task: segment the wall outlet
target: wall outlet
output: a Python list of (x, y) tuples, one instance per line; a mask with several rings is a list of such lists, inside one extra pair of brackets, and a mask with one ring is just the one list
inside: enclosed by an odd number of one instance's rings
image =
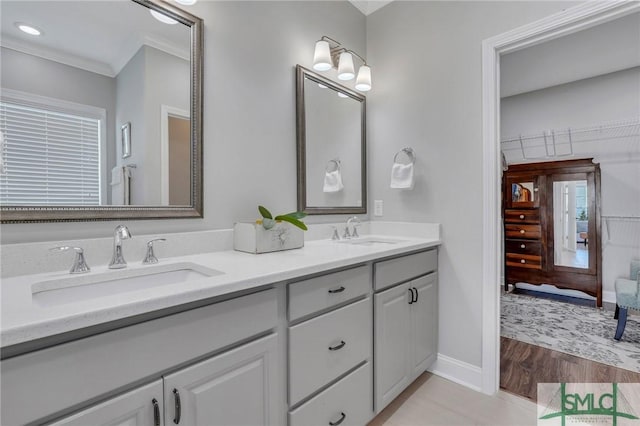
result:
[(374, 216), (383, 216), (383, 200), (374, 200)]

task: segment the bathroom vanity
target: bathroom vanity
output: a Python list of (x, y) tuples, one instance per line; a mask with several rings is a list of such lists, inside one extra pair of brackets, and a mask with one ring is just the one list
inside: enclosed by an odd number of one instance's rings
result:
[[(435, 361), (437, 352), (437, 239), (405, 237), (392, 241), (367, 237), (358, 242), (312, 241), (299, 250), (254, 256), (240, 252), (226, 251), (161, 260), (166, 264), (191, 263), (223, 273), (172, 284), (65, 304), (33, 305), (32, 285), (57, 277), (65, 279), (60, 272), (3, 279), (2, 368), (2, 424), (51, 424), (60, 425), (117, 424), (159, 425), (180, 424), (364, 425)], [(131, 266), (134, 275), (143, 267)]]

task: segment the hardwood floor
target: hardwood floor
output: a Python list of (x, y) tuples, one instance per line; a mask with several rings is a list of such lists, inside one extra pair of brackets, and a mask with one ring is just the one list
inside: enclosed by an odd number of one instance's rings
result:
[(563, 382), (568, 383), (613, 382), (622, 383), (627, 382), (640, 383), (640, 374), (582, 358), (507, 338), (501, 336), (501, 358), (500, 387), (504, 390), (536, 401), (537, 391), (537, 383), (554, 383)]

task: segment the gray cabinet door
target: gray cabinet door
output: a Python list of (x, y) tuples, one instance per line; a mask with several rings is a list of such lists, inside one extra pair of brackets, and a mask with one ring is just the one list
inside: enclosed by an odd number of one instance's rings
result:
[(151, 383), (98, 404), (49, 425), (52, 426), (79, 426), (94, 425), (117, 426), (146, 426), (163, 425), (163, 389), (162, 380), (159, 379)]
[(277, 362), (277, 335), (270, 335), (221, 354), (165, 377), (165, 417), (167, 424), (212, 426), (253, 425), (274, 425), (280, 423), (278, 394), (282, 392), (277, 383), (279, 375), (276, 374)]
[(438, 297), (437, 290), (437, 274), (433, 273), (411, 281), (410, 286), (417, 291), (416, 301), (410, 305), (411, 315), (411, 335), (410, 339), (411, 349), (411, 379), (415, 378), (421, 374), (435, 361), (437, 354), (437, 338), (438, 324), (437, 301)]
[(409, 283), (405, 283), (375, 295), (375, 375), (375, 408), (377, 413), (390, 402), (409, 384), (410, 358), (409, 347), (410, 331), (410, 304)]

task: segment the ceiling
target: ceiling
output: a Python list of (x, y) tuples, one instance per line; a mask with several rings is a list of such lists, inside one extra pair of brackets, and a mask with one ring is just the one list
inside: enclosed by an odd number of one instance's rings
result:
[(385, 6), (394, 0), (348, 0), (366, 16)]
[[(20, 1), (2, 0), (0, 4), (0, 24), (1, 32), (0, 45), (9, 48), (111, 77), (115, 76), (144, 43), (187, 60), (190, 52), (190, 29), (183, 24), (169, 25), (160, 22), (151, 16), (147, 8), (131, 1), (46, 1)], [(44, 32), (42, 36), (36, 37), (25, 34), (14, 25), (17, 21), (35, 26)]]

